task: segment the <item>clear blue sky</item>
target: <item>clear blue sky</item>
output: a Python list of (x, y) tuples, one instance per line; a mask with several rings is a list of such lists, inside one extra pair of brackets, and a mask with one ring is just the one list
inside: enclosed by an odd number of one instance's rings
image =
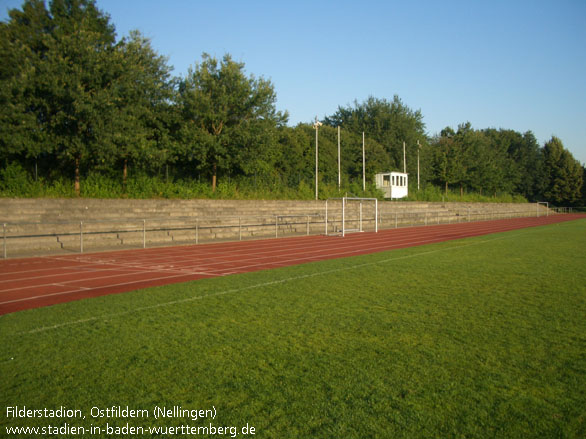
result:
[[(98, 6), (110, 15), (120, 37), (126, 36), (131, 29), (137, 29), (152, 40), (153, 47), (161, 54), (168, 56), (176, 76), (185, 76), (189, 67), (200, 60), (203, 51), (220, 58), (226, 53), (246, 64), (246, 73), (272, 80), (277, 93), (277, 108), (289, 112), (291, 125), (333, 114), (338, 108), (372, 96), (391, 100), (396, 93), (412, 110), (421, 110), (429, 135), (437, 134), (442, 128), (470, 121), (474, 128), (508, 128), (523, 132), (532, 130), (541, 145), (555, 134), (581, 163), (586, 163), (586, 0), (493, 0), (333, 1), (282, 1), (110, 0), (97, 0)], [(7, 7), (20, 7), (22, 0), (0, 0), (1, 19), (5, 19)]]

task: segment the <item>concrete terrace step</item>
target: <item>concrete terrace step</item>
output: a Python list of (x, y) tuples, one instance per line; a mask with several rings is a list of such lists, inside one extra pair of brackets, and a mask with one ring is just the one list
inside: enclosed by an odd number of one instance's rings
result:
[[(83, 232), (83, 249), (123, 248), (127, 246), (158, 245), (194, 244), (196, 240), (202, 242), (262, 238), (308, 234), (320, 234), (325, 232), (325, 201), (187, 200), (12, 199), (0, 199), (0, 226), (7, 237), (6, 242), (9, 255), (80, 250), (80, 232)], [(515, 216), (546, 215), (546, 206), (531, 204), (416, 203), (410, 202), (378, 202), (379, 227), (385, 228), (473, 220), (481, 220)], [(328, 201), (328, 230), (333, 231), (340, 226), (342, 213), (341, 201)], [(348, 227), (359, 227), (359, 204), (351, 202), (345, 211)], [(363, 205), (363, 229), (374, 229), (374, 206), (366, 201)]]

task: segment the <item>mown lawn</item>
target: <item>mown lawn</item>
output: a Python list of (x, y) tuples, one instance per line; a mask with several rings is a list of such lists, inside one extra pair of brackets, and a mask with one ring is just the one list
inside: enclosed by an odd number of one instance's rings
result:
[[(245, 437), (241, 428), (254, 426), (256, 438), (527, 438), (586, 437), (586, 220), (364, 256), (144, 290), (0, 316), (0, 437), (8, 437), (7, 426), (72, 426), (112, 428), (139, 426), (181, 427), (171, 437)], [(7, 409), (16, 406), (32, 409), (79, 409), (86, 418), (14, 418)], [(215, 410), (215, 418), (190, 419), (184, 416), (154, 419), (154, 407)], [(97, 410), (113, 407), (148, 410), (150, 417), (93, 417)], [(187, 427), (209, 427), (236, 427), (211, 434), (188, 434)], [(58, 437), (123, 437), (105, 433)], [(151, 437), (146, 431), (129, 437)]]

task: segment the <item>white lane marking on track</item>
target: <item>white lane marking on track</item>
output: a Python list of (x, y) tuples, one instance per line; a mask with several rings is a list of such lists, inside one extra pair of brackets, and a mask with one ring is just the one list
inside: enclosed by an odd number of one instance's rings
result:
[[(308, 256), (308, 251), (307, 247), (302, 248), (297, 244), (290, 246), (301, 251), (293, 251), (289, 250), (288, 256), (294, 256), (301, 253), (304, 257), (290, 257), (285, 260), (280, 260), (278, 265), (287, 264), (295, 264), (323, 259), (324, 258), (315, 252), (322, 253), (326, 252), (329, 257), (335, 256), (339, 257), (346, 256), (351, 256), (363, 250), (377, 251), (399, 247), (403, 243), (414, 243), (421, 244), (439, 239), (436, 237), (432, 240), (419, 239), (418, 241), (411, 241), (408, 237), (398, 242), (393, 242), (390, 247), (388, 243), (377, 241), (374, 236), (365, 243), (360, 242), (360, 247), (356, 247), (353, 242), (333, 248), (329, 244), (325, 243), (319, 245), (312, 249), (314, 253)], [(242, 272), (248, 269), (266, 266), (267, 262), (260, 262), (254, 263), (254, 261), (266, 257), (256, 253), (240, 261), (248, 264), (236, 267), (223, 269), (219, 268), (206, 271), (198, 271), (188, 273), (209, 276), (225, 276)], [(101, 276), (83, 280), (92, 280), (112, 278), (123, 276), (121, 275)], [(140, 266), (136, 263), (132, 263), (133, 269), (141, 269), (149, 271), (145, 265)], [(189, 274), (184, 270), (163, 270), (159, 269), (158, 271), (167, 271), (175, 273)], [(95, 265), (94, 261), (89, 257), (85, 257), (84, 262)], [(486, 232), (494, 229), (495, 225), (491, 224), (485, 231)], [(270, 248), (263, 253), (274, 253), (275, 249)], [(409, 232), (420, 234), (422, 229), (417, 229)], [(30, 287), (8, 289), (4, 291), (12, 291), (20, 289), (25, 289)], [(422, 235), (428, 235), (433, 231), (425, 229), (427, 231)], [(111, 264), (119, 267), (127, 264)], [(379, 245), (374, 246), (369, 244), (375, 242)], [(219, 255), (220, 259), (226, 257), (226, 255)], [(62, 283), (71, 283), (76, 281), (65, 281)], [(111, 286), (117, 286), (121, 284), (114, 284)], [(80, 261), (83, 258), (75, 258)], [(140, 272), (131, 274), (142, 274)], [(345, 251), (347, 248), (352, 250)], [(54, 259), (63, 259), (61, 257)], [(461, 232), (461, 228), (457, 231)]]
[[(471, 246), (483, 244), (508, 238), (508, 235), (486, 240), (472, 242), (451, 247), (437, 249), (393, 258), (389, 258), (379, 261), (370, 262), (318, 272), (276, 280), (239, 288), (231, 289), (205, 295), (188, 297), (188, 298), (142, 307), (138, 307), (127, 311), (102, 315), (58, 324), (50, 326), (36, 328), (25, 332), (18, 333), (15, 335), (23, 335), (43, 332), (68, 326), (112, 318), (133, 313), (201, 300), (212, 297), (216, 297), (255, 289), (314, 277), (376, 265), (423, 256), (436, 253), (464, 248)], [(510, 234), (510, 236), (517, 236), (518, 234)]]
[[(0, 284), (3, 283), (24, 281), (28, 281), (36, 279), (42, 279), (53, 278), (62, 276), (67, 277), (71, 275), (75, 275), (84, 273), (86, 274), (105, 273), (114, 271), (121, 272), (123, 271), (127, 274), (134, 274), (143, 273), (145, 270), (139, 270), (128, 268), (109, 268), (97, 269), (99, 268), (92, 269), (84, 267), (71, 267), (71, 271), (67, 273), (61, 273), (47, 274), (39, 276), (29, 276), (18, 278), (8, 279), (4, 279), (0, 280)], [(5, 291), (9, 291), (8, 289), (4, 289), (0, 286), (0, 293)]]
[[(208, 276), (222, 276), (230, 274), (235, 274), (240, 271), (229, 273), (231, 272), (227, 272), (223, 274), (221, 273), (221, 269), (216, 270), (212, 272), (191, 272), (191, 273)], [(510, 229), (502, 230), (496, 230), (492, 227), (488, 228), (482, 230), (482, 234), (486, 234), (498, 232), (503, 232), (510, 231)], [(168, 278), (180, 277), (181, 275), (185, 275), (187, 274), (185, 270), (172, 271), (176, 273), (178, 271), (183, 274), (178, 274), (174, 276), (171, 276), (153, 279), (154, 280), (158, 280)], [(313, 256), (309, 258), (298, 258), (297, 261), (306, 260), (319, 260), (324, 259), (317, 256)], [(112, 285), (110, 286), (115, 286), (126, 285), (136, 283), (143, 281), (142, 278), (141, 280), (129, 282), (121, 283)], [(338, 249), (326, 248), (322, 245), (318, 245), (317, 248), (323, 248), (319, 251), (323, 251), (340, 250)], [(450, 240), (449, 236), (454, 235), (453, 233), (443, 236), (441, 240)], [(81, 290), (75, 290), (69, 292), (55, 293), (52, 295), (64, 294), (76, 292)], [(71, 259), (62, 257), (53, 257), (58, 260), (61, 259), (66, 260), (71, 262)], [(455, 236), (458, 238), (463, 238), (468, 237), (462, 235), (458, 233)], [(269, 247), (269, 251), (264, 253), (271, 253), (276, 251)], [(410, 228), (412, 233), (415, 233), (415, 228)], [(372, 251), (374, 247), (367, 247), (364, 249), (369, 249)], [(87, 263), (93, 264), (93, 262), (87, 259)], [(257, 257), (253, 257), (250, 259), (260, 259)], [(346, 253), (356, 253), (356, 251), (352, 252), (343, 252)], [(103, 286), (101, 287), (95, 287), (98, 288), (103, 288), (107, 286)], [(474, 234), (471, 236), (478, 236), (478, 234)], [(491, 240), (502, 239), (500, 238), (496, 238)], [(528, 229), (523, 229), (523, 231), (528, 231)], [(293, 247), (299, 247), (297, 244)], [(305, 247), (305, 242), (302, 243)], [(43, 297), (42, 295), (37, 298)], [(434, 242), (431, 239), (430, 242)], [(459, 248), (459, 246), (453, 248)], [(78, 257), (77, 260), (81, 260)], [(117, 264), (118, 267), (121, 264)], [(254, 265), (260, 265), (259, 263)], [(490, 239), (486, 242), (491, 241)], [(28, 299), (22, 299), (25, 300), (30, 300)], [(2, 302), (5, 303), (10, 303), (8, 302)], [(390, 230), (395, 230), (394, 228)], [(335, 254), (340, 254), (339, 252)], [(20, 301), (19, 299), (15, 301)], [(388, 248), (391, 249), (392, 247)]]
[[(213, 265), (218, 265), (228, 255), (224, 254), (217, 255), (220, 261), (210, 261), (209, 255), (206, 259), (208, 263), (198, 262), (198, 268), (209, 267), (207, 271), (201, 269), (194, 271), (183, 269), (175, 270), (158, 268), (168, 266), (173, 266), (178, 263), (177, 258), (170, 258), (175, 264), (161, 264), (162, 260), (156, 265), (133, 262), (134, 263), (122, 263), (114, 258), (105, 258), (79, 257), (74, 259), (80, 262), (95, 266), (97, 261), (104, 262), (114, 266), (119, 270), (123, 267), (132, 267), (132, 270), (138, 270), (150, 271), (155, 267), (160, 271), (168, 271), (174, 273), (178, 273), (211, 276), (224, 276), (260, 267), (267, 266), (266, 262), (261, 262), (263, 255), (274, 254), (277, 250), (272, 243), (266, 243), (264, 251), (256, 252), (240, 259), (240, 263), (246, 264), (231, 268), (212, 268)], [(421, 244), (439, 239), (428, 240), (420, 239), (432, 233), (432, 229), (411, 228), (410, 233), (419, 235), (419, 240), (411, 242), (409, 236), (398, 242), (389, 243), (372, 238), (365, 242), (361, 241), (359, 248), (351, 243), (333, 248), (327, 243), (321, 243), (311, 249), (313, 254), (307, 255), (307, 249), (304, 243), (293, 243), (287, 246), (289, 258), (280, 260), (278, 265), (299, 263), (324, 259), (318, 253), (326, 253), (330, 258), (334, 256), (340, 257), (353, 255), (363, 250), (375, 251), (388, 250), (399, 247), (401, 243), (414, 243)], [(91, 269), (77, 266), (79, 269), (102, 274), (110, 269)], [(491, 222), (489, 227), (482, 230), (487, 234), (498, 226)], [(122, 276), (118, 275), (93, 277), (88, 280), (113, 278)], [(458, 230), (443, 236), (459, 235), (462, 231), (462, 227), (458, 227)], [(28, 289), (29, 287), (5, 289), (4, 292)], [(69, 257), (55, 257), (52, 259), (72, 261)], [(142, 271), (135, 271), (126, 274), (140, 275)], [(235, 254), (247, 249), (239, 249), (228, 254)], [(61, 281), (68, 284), (76, 281)], [(301, 257), (292, 257), (300, 254), (304, 255)], [(283, 245), (278, 247), (283, 251)], [(466, 226), (478, 225), (473, 223)], [(372, 242), (378, 244), (373, 246)], [(451, 231), (452, 227), (447, 227)], [(424, 229), (426, 233), (421, 233)]]
[[(151, 263), (137, 262), (135, 257), (132, 262), (124, 261), (124, 259), (89, 256), (70, 258), (63, 256), (46, 256), (42, 259), (72, 262), (76, 262), (93, 265), (97, 263), (114, 266), (119, 269), (123, 267), (139, 270), (152, 270), (153, 264), (162, 264), (166, 261), (177, 263), (192, 261), (193, 255), (192, 250), (196, 250), (196, 255), (202, 247), (175, 247), (158, 259), (159, 263), (152, 261), (150, 254), (148, 261)], [(305, 242), (291, 242), (284, 246), (282, 242), (275, 247), (274, 241), (267, 240), (256, 244), (261, 244), (263, 249), (256, 249), (252, 256), (247, 246), (241, 246), (237, 249), (231, 249), (227, 253), (220, 253), (215, 258), (206, 253), (204, 261), (198, 261), (197, 267), (192, 267), (198, 269), (209, 267), (211, 271), (221, 271), (221, 268), (214, 270), (213, 265), (221, 264), (227, 255), (237, 255), (246, 254), (249, 262), (285, 249), (290, 249), (289, 256), (291, 256), (293, 251), (298, 250), (305, 255), (307, 249)], [(421, 227), (409, 227), (397, 229), (387, 229), (380, 232), (392, 233), (397, 230), (421, 237), (427, 234), (435, 233), (434, 229), (440, 227), (452, 232), (445, 235), (444, 240), (453, 235), (459, 235), (461, 231), (473, 227), (477, 230), (478, 222), (467, 223), (432, 225), (425, 228)], [(337, 255), (345, 247), (354, 246), (354, 243), (332, 249), (331, 243), (323, 242), (312, 247), (313, 252), (330, 252), (335, 249)], [(501, 224), (492, 221), (488, 221), (485, 228), (481, 229), (482, 235), (496, 231), (501, 231)], [(368, 242), (374, 242), (374, 236), (367, 241), (361, 240), (361, 246), (368, 248)], [(181, 253), (185, 254), (184, 259), (180, 258), (174, 250), (181, 249)], [(77, 268), (81, 270), (86, 269), (77, 265), (67, 268)], [(262, 264), (253, 264), (249, 266), (257, 266)], [(380, 245), (375, 248), (385, 248)], [(308, 258), (304, 260), (313, 260)]]
[(60, 292), (59, 292), (37, 296), (11, 300), (10, 301), (0, 302), (0, 306), (1, 305), (32, 300), (41, 299), (47, 297), (57, 296), (61, 295), (70, 294), (83, 291), (88, 291), (103, 288), (107, 288), (134, 284), (142, 282), (149, 281), (148, 282), (161, 280), (165, 279), (169, 279), (186, 276), (182, 274), (180, 275), (168, 276), (156, 278), (147, 279), (143, 279), (135, 281), (118, 283), (119, 284), (113, 284), (101, 287), (88, 288), (86, 287), (75, 287), (78, 289)]
[[(71, 287), (68, 285), (58, 283), (54, 283), (50, 285), (52, 285), (62, 287)], [(93, 288), (91, 288), (80, 286), (75, 287), (81, 290), (90, 290)]]
[[(77, 282), (95, 281), (96, 280), (112, 279), (118, 277), (127, 277), (133, 275), (143, 275), (149, 273), (144, 271), (140, 271), (136, 272), (131, 272), (121, 273), (114, 275), (109, 275), (93, 277), (88, 277), (80, 279), (64, 280), (61, 281), (61, 284), (71, 284)], [(9, 288), (0, 290), (0, 294), (3, 293), (29, 289), (34, 288), (38, 288), (45, 287), (58, 284), (54, 282), (49, 282), (49, 283), (25, 286), (21, 287)], [(99, 288), (110, 285), (104, 285), (96, 288)]]

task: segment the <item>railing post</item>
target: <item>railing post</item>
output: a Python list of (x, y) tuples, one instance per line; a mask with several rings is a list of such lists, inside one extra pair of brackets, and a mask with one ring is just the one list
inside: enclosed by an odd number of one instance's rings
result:
[(275, 238), (278, 238), (278, 217), (279, 216), (275, 215)]
[(399, 213), (395, 212), (395, 228), (399, 227), (398, 226), (398, 214)]
[(80, 221), (80, 253), (83, 253), (83, 221)]
[(143, 219), (143, 249), (146, 248), (146, 219)]
[(306, 235), (309, 236), (309, 215), (307, 215), (307, 220), (306, 231)]
[(375, 199), (375, 233), (378, 233), (378, 199)]
[(5, 222), (3, 225), (3, 258), (6, 259), (7, 257), (7, 243), (6, 228), (7, 224)]
[(239, 222), (239, 241), (243, 240), (242, 239), (241, 226), (241, 217), (238, 218)]
[(199, 242), (199, 220), (197, 217), (196, 221), (195, 238), (195, 242), (197, 246)]
[(325, 220), (325, 234), (327, 237), (328, 233), (328, 208), (327, 210), (328, 205), (328, 201), (326, 198)]
[(345, 237), (345, 201), (346, 201), (345, 197), (343, 198), (342, 199), (342, 237)]

